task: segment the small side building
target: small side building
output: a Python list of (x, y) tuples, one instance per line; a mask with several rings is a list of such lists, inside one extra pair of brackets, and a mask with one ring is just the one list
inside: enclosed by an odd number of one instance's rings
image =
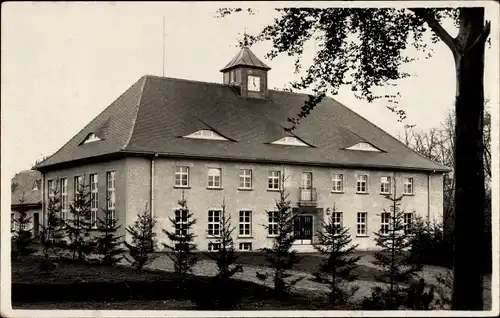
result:
[(33, 170), (28, 170), (17, 173), (11, 180), (11, 232), (16, 231), (17, 224), (14, 220), (18, 218), (21, 211), (26, 211), (31, 221), (27, 228), (33, 230), (34, 237), (37, 237), (40, 230), (40, 226), (42, 211), (42, 175), (39, 171)]

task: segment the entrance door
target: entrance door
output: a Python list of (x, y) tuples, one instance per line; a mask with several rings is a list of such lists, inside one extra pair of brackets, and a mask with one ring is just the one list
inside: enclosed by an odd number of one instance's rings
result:
[(295, 244), (312, 244), (312, 234), (313, 230), (312, 225), (312, 216), (299, 215), (294, 218), (294, 230)]
[(311, 201), (312, 199), (312, 172), (302, 172), (301, 175), (301, 200), (304, 201)]
[(35, 240), (37, 240), (39, 235), (39, 213), (33, 213), (33, 235)]

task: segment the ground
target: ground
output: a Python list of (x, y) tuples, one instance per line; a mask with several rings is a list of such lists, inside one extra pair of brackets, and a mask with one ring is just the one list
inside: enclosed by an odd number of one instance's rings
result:
[[(173, 264), (166, 254), (158, 253), (150, 267), (153, 271), (138, 274), (129, 267), (108, 268), (104, 267), (83, 265), (79, 266), (60, 264), (60, 268), (51, 274), (40, 273), (35, 265), (30, 266), (28, 261), (14, 261), (12, 268), (12, 283), (50, 283), (54, 284), (96, 281), (117, 282), (125, 280), (130, 281), (154, 281), (174, 277)], [(94, 309), (132, 309), (136, 308), (169, 310), (196, 309), (195, 304), (188, 300), (175, 299), (167, 300), (143, 300), (80, 302), (52, 302), (14, 303), (14, 308), (33, 309), (37, 308), (56, 309), (75, 309), (79, 308)], [(321, 260), (321, 256), (309, 253), (295, 269), (293, 273), (295, 277), (305, 277), (296, 286), (294, 292), (302, 297), (314, 299), (323, 298), (328, 290), (326, 286), (313, 280), (313, 274)], [(359, 279), (355, 282), (360, 288), (356, 296), (357, 301), (370, 294), (372, 287), (381, 284), (374, 281), (374, 276), (378, 270), (371, 262), (373, 257), (371, 253), (361, 253), (361, 258), (357, 272)], [(270, 286), (271, 281), (263, 282), (256, 278), (256, 272), (265, 272), (263, 255), (259, 253), (246, 253), (241, 255), (239, 260), (244, 266), (244, 273), (238, 273), (235, 278), (242, 280)], [(277, 304), (276, 301), (266, 301), (266, 298), (240, 304), (242, 309), (250, 310), (255, 309), (298, 309), (304, 306), (285, 302)], [(194, 274), (198, 276), (213, 276), (216, 272), (216, 264), (212, 261), (204, 258), (194, 267)], [(435, 274), (444, 273), (446, 269), (435, 266), (425, 266), (420, 276), (432, 284), (436, 284)], [(485, 310), (491, 309), (491, 275), (485, 278)], [(304, 305), (306, 309), (314, 309)]]

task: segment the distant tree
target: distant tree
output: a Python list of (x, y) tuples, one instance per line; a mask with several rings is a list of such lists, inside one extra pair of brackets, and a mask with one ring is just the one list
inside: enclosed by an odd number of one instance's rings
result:
[(348, 284), (357, 279), (357, 275), (353, 273), (360, 258), (352, 255), (359, 245), (353, 245), (349, 229), (342, 224), (342, 220), (336, 213), (335, 205), (332, 210), (327, 216), (327, 222), (323, 221), (321, 229), (317, 231), (317, 243), (312, 244), (316, 250), (326, 257), (320, 264), (319, 272), (314, 274), (322, 282), (327, 284), (330, 289), (330, 304), (334, 307), (341, 305), (346, 305), (351, 297), (356, 293), (359, 287)]
[(69, 208), (69, 217), (64, 220), (64, 225), (67, 236), (69, 240), (68, 248), (72, 254), (72, 259), (85, 260), (94, 251), (95, 245), (95, 241), (91, 236), (92, 227), (91, 214), (91, 194), (88, 185), (80, 185), (78, 189), (75, 192), (75, 197)]
[(48, 191), (53, 191), (52, 195), (49, 196), (46, 215), (46, 224), (41, 226), (40, 236), (40, 240), (43, 250), (44, 259), (47, 260), (52, 256), (59, 256), (59, 252), (65, 245), (62, 243), (64, 239), (64, 221), (60, 218), (62, 208), (60, 196), (57, 189), (52, 189)]
[(118, 223), (112, 212), (107, 209), (103, 210), (105, 217), (104, 219), (98, 218), (98, 226), (99, 236), (96, 241), (96, 253), (99, 257), (99, 264), (107, 266), (113, 266), (120, 262), (123, 258), (124, 249), (122, 247), (123, 242), (122, 240), (123, 236), (118, 236), (117, 233), (121, 227)]
[[(250, 44), (261, 41), (270, 41), (272, 45), (267, 57), (272, 58), (282, 54), (295, 57), (295, 71), (300, 74), (305, 45), (311, 40), (318, 42), (318, 49), (313, 61), (299, 80), (292, 83), (295, 90), (312, 88), (313, 94), (304, 103), (297, 115), (288, 119), (293, 130), (300, 120), (308, 116), (328, 92), (335, 96), (342, 86), (349, 85), (356, 96), (371, 101), (377, 98), (387, 97), (388, 107), (398, 115), (400, 120), (406, 119), (406, 112), (398, 108), (397, 95), (376, 89), (386, 85), (396, 85), (397, 81), (410, 75), (403, 70), (403, 65), (418, 58), (416, 54), (405, 56), (406, 49), (412, 47), (430, 57), (433, 49), (428, 44), (441, 41), (449, 48), (455, 69), (453, 74), (456, 78), (457, 90), (455, 96), (456, 130), (455, 195), (454, 234), (455, 240), (454, 259), (453, 310), (481, 310), (483, 305), (481, 263), (468, 261), (479, 258), (483, 253), (484, 191), (483, 158), (484, 68), (484, 55), (491, 28), (490, 20), (485, 22), (485, 7), (451, 8), (333, 8), (277, 8), (277, 17), (258, 34), (250, 37)], [(242, 8), (223, 8), (217, 11), (220, 18), (235, 12), (243, 12)], [(444, 21), (453, 22), (457, 36), (452, 37), (443, 26)]]
[(216, 262), (218, 270), (216, 277), (222, 281), (226, 281), (228, 280), (237, 273), (243, 271), (242, 265), (235, 264), (238, 258), (235, 254), (234, 243), (232, 236), (235, 228), (231, 225), (231, 216), (227, 213), (224, 201), (222, 204), (222, 208), (219, 220), (219, 231), (217, 239), (211, 239), (209, 244), (216, 246), (215, 250), (210, 251), (205, 254)]
[(146, 208), (143, 212), (138, 214), (136, 220), (133, 225), (127, 227), (126, 229), (131, 237), (131, 243), (125, 242), (125, 244), (129, 251), (129, 257), (125, 256), (124, 257), (138, 272), (146, 266), (150, 265), (155, 257), (151, 254), (154, 252), (155, 240), (156, 234), (154, 230), (157, 222), (157, 218), (152, 216), (148, 208)]
[(173, 261), (175, 272), (183, 274), (192, 272), (192, 267), (197, 263), (199, 259), (196, 254), (196, 246), (193, 242), (196, 236), (191, 228), (196, 224), (196, 220), (194, 218), (187, 205), (187, 201), (184, 196), (184, 191), (182, 194), (182, 199), (178, 201), (180, 207), (174, 211), (174, 217), (168, 217), (175, 231), (168, 231), (163, 228), (163, 233), (165, 233), (171, 243), (171, 245), (163, 243), (164, 247), (168, 250), (168, 256)]
[(293, 279), (289, 279), (293, 275), (289, 272), (295, 265), (299, 263), (302, 258), (297, 255), (296, 251), (291, 249), (295, 240), (294, 233), (294, 221), (295, 215), (292, 210), (288, 199), (288, 195), (284, 189), (284, 185), (286, 178), (282, 175), (280, 194), (279, 200), (276, 200), (276, 211), (267, 211), (269, 215), (274, 221), (272, 225), (264, 224), (263, 225), (269, 235), (273, 236), (272, 243), (272, 247), (261, 249), (265, 253), (265, 257), (272, 274), (256, 272), (257, 278), (264, 280), (271, 275), (273, 279), (275, 292), (279, 295), (283, 295), (289, 292), (291, 287), (304, 278), (300, 277)]
[(23, 210), (17, 211), (17, 218), (14, 219), (15, 226), (15, 230), (12, 236), (12, 241), (14, 249), (12, 252), (13, 257), (18, 256), (27, 257), (31, 255), (36, 251), (33, 247), (34, 237), (33, 239), (32, 230), (28, 227), (31, 223), (31, 217), (28, 217), (27, 211)]
[(401, 201), (403, 196), (397, 197), (385, 196), (391, 203), (390, 212), (384, 209), (381, 217), (385, 220), (378, 232), (374, 233), (376, 244), (381, 249), (374, 254), (374, 259), (373, 264), (381, 269), (381, 274), (376, 275), (375, 280), (387, 284), (386, 288), (374, 288), (371, 298), (365, 298), (364, 305), (366, 309), (381, 309), (392, 310), (399, 309), (404, 303), (408, 294), (408, 289), (404, 286), (411, 283), (413, 279), (418, 277), (417, 273), (422, 270), (422, 265), (414, 262), (408, 252), (411, 246), (411, 224), (405, 224), (405, 212), (400, 209)]

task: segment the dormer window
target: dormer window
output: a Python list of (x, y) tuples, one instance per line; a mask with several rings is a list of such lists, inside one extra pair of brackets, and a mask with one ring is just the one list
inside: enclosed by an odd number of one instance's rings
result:
[(35, 180), (33, 183), (32, 191), (38, 191), (39, 189), (39, 183), (41, 183), (41, 180)]
[(297, 146), (301, 146), (310, 147), (310, 145), (309, 145), (297, 138), (293, 136), (286, 136), (282, 138), (273, 142), (271, 142), (271, 144), (284, 145)]
[(228, 139), (220, 135), (213, 131), (209, 130), (200, 130), (196, 132), (185, 136), (183, 137), (186, 138), (198, 139), (217, 140), (223, 140), (227, 141)]
[(365, 142), (361, 142), (345, 149), (349, 150), (368, 151), (376, 152), (380, 152), (381, 150), (375, 147), (369, 143)]
[(100, 141), (101, 139), (93, 133), (90, 133), (85, 139), (82, 144), (91, 143), (91, 142)]

